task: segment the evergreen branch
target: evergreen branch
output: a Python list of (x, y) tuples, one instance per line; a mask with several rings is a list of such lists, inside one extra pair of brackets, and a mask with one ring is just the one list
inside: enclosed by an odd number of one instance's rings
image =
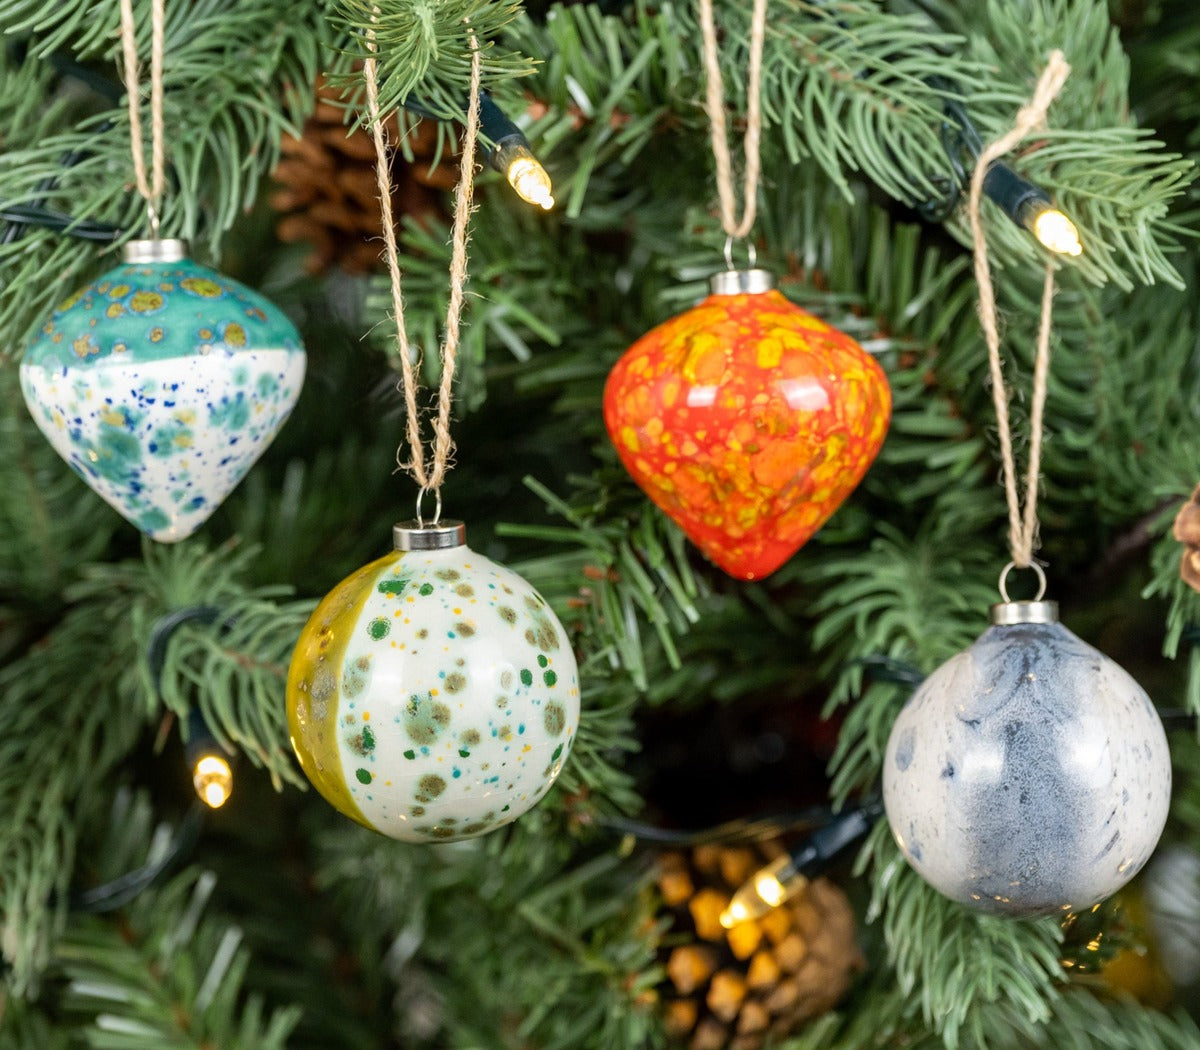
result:
[[(452, 1045), (540, 1046), (548, 1050), (571, 1050), (583, 1046), (658, 1046), (661, 1036), (648, 991), (662, 976), (654, 965), (655, 925), (649, 920), (652, 901), (645, 889), (647, 876), (630, 872), (614, 853), (574, 850), (551, 832), (545, 807), (538, 807), (502, 833), (460, 844), (454, 855), (372, 839), (348, 828), (328, 836), (322, 843), (321, 881), (342, 905), (348, 927), (364, 940), (368, 956), (378, 953), (380, 943), (406, 943), (395, 977), (409, 985), (429, 983), (437, 991), (437, 1032)], [(400, 1025), (406, 1025), (402, 999)]]
[(312, 602), (281, 604), (258, 597), (249, 596), (224, 604), (216, 623), (206, 626), (188, 625), (176, 631), (168, 644), (159, 687), (163, 704), (185, 720), (192, 707), (198, 707), (214, 736), (227, 752), (244, 752), (255, 765), (267, 768), (277, 791), (285, 780), (298, 786), (304, 783), (295, 767), (287, 741), (284, 695), (288, 664), (295, 641), (312, 610)]
[[(105, 775), (126, 754), (144, 725), (144, 713), (128, 703), (129, 671), (134, 654), (129, 639), (112, 630), (119, 594), (79, 605), (66, 611), (59, 626), (23, 657), (0, 669), (0, 767), (0, 811), (6, 815), (0, 826), (0, 951), (12, 966), (11, 984), (20, 995), (34, 987), (56, 931), (62, 926), (64, 904), (75, 857), (77, 807), (92, 792), (100, 791)], [(80, 668), (88, 668), (82, 680)]]
[[(96, 1050), (201, 1050), (212, 1045), (235, 1050), (282, 1047), (300, 1018), (297, 1006), (268, 1012), (259, 997), (242, 995), (249, 957), (238, 928), (205, 914), (217, 883), (211, 872), (186, 871), (162, 885), (146, 889), (129, 904), (119, 924), (85, 916), (75, 919), (55, 947), (51, 969), (64, 982), (58, 1007), (74, 1022), (79, 1037)], [(119, 800), (122, 823), (112, 829), (116, 842), (101, 847), (127, 857), (131, 840), (139, 838), (143, 853), (152, 851), (149, 803), (141, 796), (133, 806)]]
[(991, 1029), (987, 1026), (988, 1004), (1003, 1003), (1014, 1013), (1036, 1023), (1048, 1020), (1062, 974), (1058, 950), (1062, 932), (1053, 918), (1025, 923), (971, 912), (930, 889), (905, 862), (893, 843), (886, 821), (880, 821), (864, 848), (859, 867), (869, 858), (877, 873), (871, 907), (872, 915), (881, 917), (889, 961), (895, 972), (901, 993), (910, 998), (925, 1024), (938, 1033), (948, 1050), (961, 1046), (986, 1046)]
[[(203, 0), (202, 4), (173, 8), (166, 45), (164, 112), (169, 168), (175, 178), (162, 211), (163, 236), (205, 237), (214, 254), (221, 236), (254, 201), (262, 177), (276, 165), (280, 136), (296, 130), (314, 103), (307, 86), (313, 83), (329, 33), (318, 6), (302, 19), (282, 19), (268, 6), (246, 0)], [(130, 170), (127, 110), (122, 105), (81, 117), (62, 106), (53, 107), (35, 123), (23, 115), (4, 138), (5, 163), (0, 170), (0, 200), (9, 205), (32, 204), (114, 225), (129, 238), (143, 225), (142, 205), (112, 173)], [(27, 294), (0, 298), (0, 325), (14, 334), (24, 332), (96, 267), (96, 259), (61, 237), (41, 231), (0, 246), (0, 288), (23, 287)], [(5, 0), (0, 5), (0, 21), (12, 32), (31, 33), (30, 54), (42, 59), (61, 49), (102, 60), (116, 55), (117, 0), (46, 5), (39, 0)], [(149, 33), (148, 2), (138, 23)]]
[(185, 720), (192, 706), (198, 706), (215, 737), (226, 750), (245, 752), (253, 764), (267, 769), (277, 790), (284, 781), (302, 785), (286, 743), (284, 692), (290, 652), (312, 608), (312, 602), (281, 603), (277, 599), (288, 590), (280, 587), (247, 591), (240, 582), (257, 552), (251, 548), (234, 551), (231, 545), (210, 553), (197, 545), (145, 546), (147, 586), (162, 602), (137, 606), (131, 626), (143, 649), (154, 626), (154, 612), (203, 605), (220, 610), (211, 625), (188, 624), (175, 631), (167, 643), (158, 682), (152, 682), (143, 663), (143, 691), (152, 710), (160, 702)]
[[(566, 530), (507, 525), (498, 530), (503, 534), (572, 543), (575, 548), (569, 558), (579, 566), (584, 586), (579, 590), (576, 611), (583, 623), (582, 637), (594, 652), (605, 652), (614, 667), (621, 666), (640, 691), (648, 687), (642, 632), (642, 623), (651, 628), (670, 667), (679, 667), (675, 639), (700, 618), (694, 600), (701, 591), (688, 563), (681, 535), (660, 513), (648, 511), (636, 518), (615, 518), (611, 498), (601, 490), (580, 490), (574, 507), (529, 477), (525, 482), (550, 508), (570, 522)], [(538, 588), (545, 568), (553, 567), (555, 580), (561, 580), (561, 559), (554, 559), (545, 567), (534, 561), (520, 564), (517, 569)], [(547, 585), (547, 596), (552, 604), (566, 596), (554, 594)], [(611, 517), (601, 522), (597, 514), (603, 506)]]
[(508, 79), (527, 76), (532, 67), (529, 59), (494, 42), (520, 10), (520, 5), (507, 0), (373, 0), (339, 0), (336, 18), (347, 34), (349, 52), (358, 62), (369, 56), (363, 38), (371, 30), (378, 46), (380, 111), (385, 113), (402, 108), (411, 96), (442, 119), (465, 120), (466, 102), (470, 83), (471, 39), (474, 35), (482, 50), (482, 77), (489, 88)]

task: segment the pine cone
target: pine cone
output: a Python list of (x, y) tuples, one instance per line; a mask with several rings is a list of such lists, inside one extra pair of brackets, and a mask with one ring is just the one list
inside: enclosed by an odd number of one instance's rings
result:
[(1200, 487), (1197, 487), (1188, 501), (1180, 508), (1174, 523), (1174, 537), (1185, 546), (1181, 557), (1180, 574), (1182, 579), (1195, 590), (1200, 591)]
[[(346, 124), (339, 91), (319, 78), (316, 88), (318, 101), (299, 138), (286, 136), (280, 145), (283, 156), (272, 175), (278, 186), (268, 201), (280, 215), (275, 227), (278, 237), (286, 243), (308, 241), (313, 249), (304, 264), (309, 273), (320, 273), (335, 265), (350, 273), (367, 273), (380, 261), (382, 228), (375, 171), (375, 150), (372, 136), (360, 127)], [(408, 162), (398, 144), (391, 151), (392, 206), (396, 221), (406, 214), (419, 218), (441, 210), (440, 191), (452, 186), (457, 179), (457, 165), (449, 162), (431, 168), (437, 145), (437, 125), (426, 119), (408, 131), (407, 144), (414, 158)], [(395, 115), (387, 121), (388, 142), (397, 144), (400, 136)]]
[(663, 990), (664, 1016), (667, 1032), (690, 1050), (757, 1050), (768, 1037), (785, 1037), (809, 1020), (831, 1009), (847, 991), (854, 975), (866, 966), (857, 942), (855, 920), (845, 895), (826, 878), (815, 879), (804, 892), (757, 920), (743, 922), (726, 931), (719, 921), (734, 892), (758, 870), (782, 851), (778, 843), (764, 848), (701, 846), (688, 853), (670, 852), (660, 858), (658, 882), (664, 905), (675, 919), (662, 948), (668, 980)]

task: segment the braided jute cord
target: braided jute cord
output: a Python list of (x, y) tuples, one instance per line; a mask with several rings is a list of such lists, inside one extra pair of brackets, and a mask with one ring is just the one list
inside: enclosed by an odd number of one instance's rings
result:
[(450, 416), (453, 400), (452, 389), (460, 337), (461, 316), (467, 272), (467, 249), (474, 180), (475, 156), (480, 120), (481, 51), (475, 34), (468, 34), (472, 51), (470, 95), (455, 198), (450, 275), (450, 293), (440, 358), (442, 367), (433, 437), (428, 460), (423, 447), (420, 411), (417, 398), (420, 363), (409, 342), (405, 324), (402, 288), (391, 196), (392, 191), (386, 138), (378, 102), (377, 44), (374, 32), (368, 29), (365, 39), (369, 54), (364, 63), (367, 111), (376, 151), (376, 178), (381, 208), (386, 261), (388, 269), (407, 420), (406, 436), (411, 455), (405, 461), (398, 450), (396, 463), (411, 475), (423, 492), (438, 493), (455, 449), (450, 434)]
[(1030, 103), (1020, 109), (1013, 128), (980, 151), (971, 181), (968, 202), (968, 216), (973, 240), (974, 268), (979, 290), (979, 315), (987, 346), (993, 399), (997, 420), (1009, 521), (1009, 542), (1012, 561), (1018, 569), (1030, 566), (1037, 541), (1037, 505), (1054, 289), (1054, 263), (1047, 262), (1036, 348), (1030, 422), (1031, 431), (1023, 513), (1019, 501), (1008, 405), (1009, 392), (1004, 384), (995, 292), (991, 278), (986, 241), (980, 214), (984, 178), (990, 165), (1043, 123), (1050, 105), (1060, 91), (1071, 69), (1060, 50), (1053, 51), (1039, 80)]
[(760, 146), (762, 126), (761, 103), (761, 69), (765, 33), (767, 0), (755, 0), (752, 14), (747, 86), (747, 122), (744, 137), (744, 158), (743, 213), (740, 221), (736, 218), (731, 156), (727, 136), (723, 79), (719, 63), (712, 0), (698, 0), (704, 50), (706, 77), (706, 109), (710, 124), (711, 143), (715, 161), (717, 186), (723, 230), (730, 239), (746, 238), (755, 221), (760, 170)]
[(137, 189), (146, 202), (151, 235), (157, 237), (160, 223), (160, 206), (165, 186), (164, 128), (163, 113), (163, 62), (165, 17), (163, 0), (151, 0), (150, 108), (151, 112), (151, 173), (147, 175), (140, 112), (140, 94), (135, 19), (131, 0), (120, 0), (120, 34), (123, 56), (123, 71), (130, 121), (131, 152)]

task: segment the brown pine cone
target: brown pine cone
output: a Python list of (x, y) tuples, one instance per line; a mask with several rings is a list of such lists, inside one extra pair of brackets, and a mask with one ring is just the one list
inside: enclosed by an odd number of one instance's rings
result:
[[(367, 273), (380, 263), (382, 227), (375, 170), (375, 150), (372, 136), (356, 124), (346, 125), (344, 109), (337, 104), (341, 93), (319, 78), (316, 88), (318, 103), (298, 138), (287, 135), (281, 143), (282, 158), (271, 176), (278, 185), (268, 202), (279, 215), (275, 232), (283, 242), (308, 242), (313, 250), (304, 263), (308, 272), (319, 273), (334, 265), (350, 273)], [(458, 177), (457, 164), (444, 158), (437, 167), (431, 166), (437, 151), (437, 124), (427, 119), (408, 130), (405, 144), (414, 159), (408, 162), (399, 143), (398, 122), (394, 116), (387, 121), (387, 139), (393, 146), (390, 159), (393, 213), (397, 223), (406, 213), (419, 219), (442, 210), (440, 191), (453, 186)]]
[(767, 1039), (786, 1036), (811, 1019), (833, 1008), (866, 962), (857, 944), (855, 919), (845, 895), (827, 879), (817, 878), (800, 894), (756, 920), (745, 921), (727, 930), (720, 923), (720, 916), (739, 887), (782, 851), (778, 843), (765, 847), (700, 846), (688, 853), (670, 852), (660, 857), (658, 883), (664, 907), (674, 916), (671, 930), (664, 938), (663, 958), (667, 975), (662, 992), (665, 1028), (678, 1044), (693, 1050), (758, 1050)]
[(1175, 519), (1173, 532), (1175, 538), (1185, 546), (1181, 557), (1180, 574), (1182, 579), (1195, 590), (1200, 591), (1200, 487), (1199, 485), (1190, 498), (1180, 509)]

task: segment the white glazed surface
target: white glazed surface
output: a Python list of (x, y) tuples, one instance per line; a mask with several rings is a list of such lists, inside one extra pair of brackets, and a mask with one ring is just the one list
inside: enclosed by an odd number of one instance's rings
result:
[(22, 389), (35, 421), (56, 451), (97, 493), (126, 518), (156, 540), (170, 543), (190, 536), (239, 483), (287, 419), (299, 395), (305, 371), (305, 354), (291, 349), (243, 351), (234, 355), (216, 348), (210, 353), (163, 360), (124, 364), (114, 361), (68, 373), (24, 362), (19, 369)]

